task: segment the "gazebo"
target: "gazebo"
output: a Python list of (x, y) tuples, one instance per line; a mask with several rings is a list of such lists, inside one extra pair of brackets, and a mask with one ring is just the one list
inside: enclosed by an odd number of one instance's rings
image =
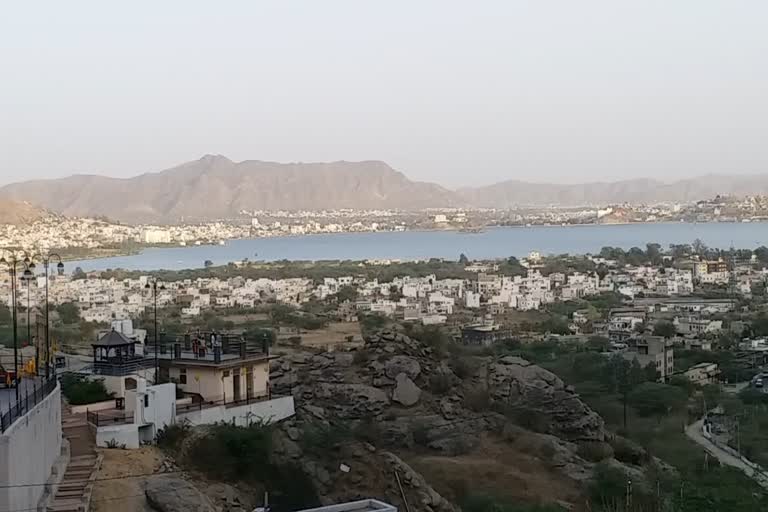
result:
[(94, 367), (102, 365), (110, 365), (119, 366), (125, 363), (135, 363), (137, 359), (141, 359), (143, 356), (137, 356), (135, 350), (136, 341), (131, 340), (113, 329), (108, 333), (101, 337), (96, 343), (92, 344)]

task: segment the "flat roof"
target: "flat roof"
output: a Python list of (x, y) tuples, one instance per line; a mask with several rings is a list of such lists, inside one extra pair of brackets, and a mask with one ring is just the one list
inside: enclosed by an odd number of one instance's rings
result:
[(397, 508), (384, 502), (373, 499), (367, 499), (347, 503), (332, 505), (310, 509), (306, 509), (299, 512), (372, 512), (376, 511), (381, 512), (397, 512)]
[[(250, 356), (243, 358), (230, 354), (226, 354), (227, 358), (223, 353), (220, 362), (215, 362), (212, 355), (199, 358), (195, 358), (190, 352), (188, 357), (183, 355), (181, 358), (174, 358), (172, 354), (160, 354), (158, 358), (162, 366), (170, 366), (223, 368), (231, 368), (253, 363), (264, 362), (277, 358), (279, 356), (266, 355), (266, 354)], [(153, 357), (153, 354), (148, 357)]]

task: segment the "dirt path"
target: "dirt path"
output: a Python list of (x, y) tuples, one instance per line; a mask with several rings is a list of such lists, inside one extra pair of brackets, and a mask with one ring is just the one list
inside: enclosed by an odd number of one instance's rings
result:
[(162, 453), (156, 447), (143, 447), (136, 450), (104, 449), (99, 451), (104, 457), (100, 469), (97, 474), (91, 502), (91, 512), (123, 512), (146, 511), (151, 510), (146, 503), (144, 495), (144, 484), (147, 477), (143, 476), (136, 477), (130, 475), (148, 475), (159, 471), (163, 461)]

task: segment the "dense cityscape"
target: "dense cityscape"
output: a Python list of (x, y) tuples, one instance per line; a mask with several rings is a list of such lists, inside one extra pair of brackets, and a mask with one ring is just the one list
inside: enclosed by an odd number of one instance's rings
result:
[(241, 211), (241, 218), (206, 223), (167, 225), (130, 225), (103, 218), (72, 218), (49, 214), (33, 222), (18, 225), (12, 224), (0, 225), (0, 246), (30, 250), (59, 251), (66, 258), (82, 258), (136, 253), (143, 247), (221, 244), (234, 239), (338, 233), (422, 230), (452, 230), (474, 232), (493, 226), (563, 225), (674, 222), (753, 222), (768, 219), (768, 196), (753, 196), (743, 198), (725, 197), (688, 204), (664, 204), (649, 206), (615, 205), (595, 208), (556, 208), (511, 210), (491, 209), (433, 209), (418, 211), (390, 210), (280, 211)]
[(767, 2), (674, 2), (390, 1), (64, 2), (6, 2), (0, 21), (0, 512), (753, 512), (768, 510), (768, 144)]

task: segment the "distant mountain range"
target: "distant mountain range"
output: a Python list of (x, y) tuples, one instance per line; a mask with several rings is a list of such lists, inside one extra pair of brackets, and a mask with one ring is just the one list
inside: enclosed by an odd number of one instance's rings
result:
[(487, 186), (452, 191), (437, 184), (413, 181), (380, 161), (316, 163), (280, 163), (257, 161), (234, 162), (222, 156), (208, 154), (200, 159), (164, 171), (123, 179), (91, 175), (75, 175), (66, 178), (15, 183), (0, 188), (0, 198), (27, 202), (67, 216), (103, 216), (131, 223), (191, 221), (235, 217), (241, 210), (311, 210), (349, 208), (356, 209), (413, 209), (462, 206), (503, 208), (546, 205), (573, 206), (701, 200), (724, 194), (740, 195), (768, 193), (768, 176), (707, 176), (670, 183), (646, 179), (570, 185), (537, 184), (518, 181), (507, 181)]

